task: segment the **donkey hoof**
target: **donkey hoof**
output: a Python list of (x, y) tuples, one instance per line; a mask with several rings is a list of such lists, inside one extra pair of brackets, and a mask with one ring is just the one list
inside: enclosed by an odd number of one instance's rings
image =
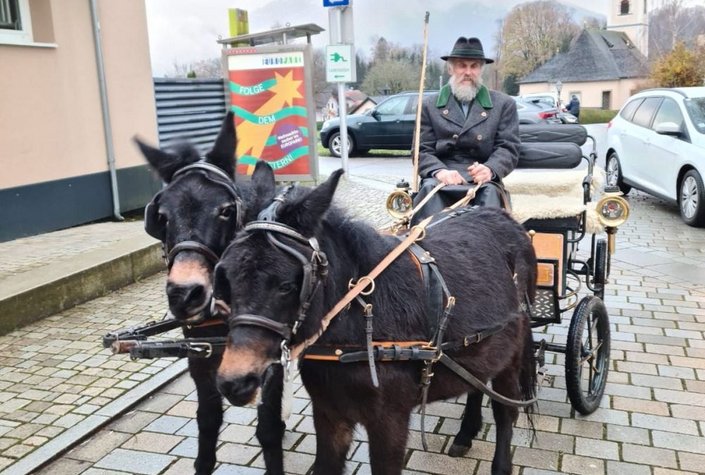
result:
[(466, 446), (464, 445), (452, 444), (448, 452), (448, 456), (456, 458), (465, 456), (469, 451), (471, 447), (471, 445)]

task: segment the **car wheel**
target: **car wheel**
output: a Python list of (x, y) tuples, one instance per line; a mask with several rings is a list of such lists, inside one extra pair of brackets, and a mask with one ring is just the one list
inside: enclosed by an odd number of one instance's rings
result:
[(617, 186), (623, 194), (627, 194), (631, 190), (631, 186), (624, 183), (620, 163), (616, 153), (612, 152), (607, 158), (606, 169), (606, 184), (609, 186)]
[(684, 176), (680, 186), (678, 197), (680, 213), (683, 220), (686, 224), (696, 227), (701, 227), (705, 226), (705, 190), (703, 184), (702, 178), (696, 170), (690, 170)]
[[(339, 158), (342, 154), (342, 142), (340, 132), (335, 132), (331, 137), (329, 143), (329, 149), (332, 155)], [(348, 133), (348, 156), (352, 155), (355, 151), (355, 145), (353, 137)]]

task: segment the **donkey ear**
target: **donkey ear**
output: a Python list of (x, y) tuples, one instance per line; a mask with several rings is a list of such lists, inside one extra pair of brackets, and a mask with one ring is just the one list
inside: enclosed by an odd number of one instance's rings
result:
[(282, 212), (282, 216), (290, 217), (293, 222), (288, 224), (295, 226), (305, 235), (312, 235), (330, 206), (338, 184), (344, 170), (340, 169), (332, 173), (328, 179), (309, 193), (300, 201), (292, 203), (292, 208)]
[(256, 164), (255, 169), (252, 175), (253, 192), (255, 196), (264, 198), (265, 200), (269, 200), (273, 198), (275, 193), (275, 178), (273, 170), (267, 162), (263, 160), (258, 160)]
[(228, 111), (223, 121), (218, 135), (211, 151), (206, 154), (206, 161), (215, 165), (224, 170), (231, 177), (235, 178), (235, 165), (236, 135), (234, 120), (234, 116), (232, 111)]
[(157, 172), (164, 182), (169, 183), (174, 173), (184, 165), (177, 155), (169, 153), (157, 148), (148, 145), (136, 136), (133, 139), (148, 162)]

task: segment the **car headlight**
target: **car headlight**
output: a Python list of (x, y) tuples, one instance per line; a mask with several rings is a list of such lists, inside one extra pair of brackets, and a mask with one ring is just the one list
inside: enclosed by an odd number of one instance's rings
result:
[(596, 206), (600, 222), (607, 227), (617, 227), (621, 225), (627, 220), (630, 211), (628, 202), (623, 198), (619, 192), (610, 191), (606, 193), (604, 197), (599, 200)]

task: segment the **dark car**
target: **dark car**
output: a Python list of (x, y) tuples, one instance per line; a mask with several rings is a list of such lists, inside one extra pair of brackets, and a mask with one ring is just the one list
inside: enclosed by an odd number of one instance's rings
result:
[(563, 122), (560, 118), (558, 110), (554, 107), (541, 103), (527, 102), (517, 97), (513, 97), (516, 103), (520, 124), (534, 124), (545, 123), (558, 124)]
[[(348, 151), (350, 155), (357, 153), (363, 153), (371, 149), (411, 150), (418, 98), (418, 92), (406, 92), (391, 96), (380, 103), (372, 109), (364, 113), (347, 116), (348, 144)], [(340, 121), (337, 117), (323, 123), (320, 135), (322, 145), (330, 150), (335, 157), (341, 157)], [(424, 94), (430, 94), (435, 91), (429, 91)]]

